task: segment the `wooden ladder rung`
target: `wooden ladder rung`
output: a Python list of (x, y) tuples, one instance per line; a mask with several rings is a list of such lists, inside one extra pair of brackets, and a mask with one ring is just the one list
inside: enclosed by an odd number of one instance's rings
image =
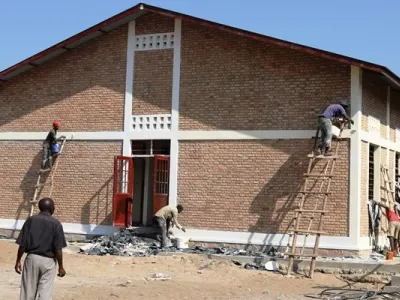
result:
[(318, 213), (322, 214), (327, 213), (330, 211), (324, 210), (312, 210), (300, 209), (296, 209), (295, 212), (314, 213)]
[(309, 194), (324, 195), (329, 195), (333, 192), (319, 192), (303, 191), (298, 191), (294, 193), (297, 194)]
[(42, 183), (35, 185), (35, 188), (38, 188), (44, 186), (53, 184), (50, 182), (44, 182), (46, 183)]
[(41, 174), (50, 172), (52, 169), (40, 169), (38, 172), (38, 174)]
[(309, 153), (308, 158), (323, 159), (336, 159), (339, 157), (336, 155), (327, 156), (321, 155), (316, 155), (310, 154)]
[(318, 174), (308, 173), (304, 173), (303, 176), (308, 177), (322, 177), (331, 178), (335, 176), (331, 174)]
[(314, 254), (299, 254), (289, 253), (288, 256), (294, 257), (298, 256), (296, 257), (309, 257), (314, 258), (318, 257), (318, 255), (313, 253)]
[(297, 229), (293, 230), (294, 233), (304, 233), (308, 234), (306, 233), (315, 234), (323, 234), (326, 232), (322, 231), (315, 230), (311, 230), (303, 229), (305, 230), (299, 229), (295, 230)]
[(38, 200), (32, 200), (31, 199), (30, 204), (35, 204), (39, 202)]

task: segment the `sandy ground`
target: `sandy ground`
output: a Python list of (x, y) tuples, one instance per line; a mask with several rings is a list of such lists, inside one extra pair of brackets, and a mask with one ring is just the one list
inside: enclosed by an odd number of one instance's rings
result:
[[(244, 299), (248, 300), (305, 299), (304, 294), (309, 293), (317, 293), (327, 287), (346, 287), (347, 284), (331, 275), (317, 273), (313, 280), (300, 277), (290, 278), (264, 271), (246, 270), (227, 260), (211, 260), (201, 256), (193, 255), (160, 256), (147, 258), (127, 258), (111, 256), (91, 256), (75, 253), (67, 248), (64, 257), (67, 274), (65, 278), (56, 278), (54, 299), (84, 300), (119, 299), (189, 299), (193, 300), (210, 299)], [(14, 270), (14, 265), (17, 247), (12, 241), (1, 240), (0, 245), (0, 281), (1, 299), (18, 299), (20, 282), (20, 276)], [(155, 281), (145, 280), (154, 273), (161, 273), (172, 278), (167, 281)], [(208, 264), (202, 271), (198, 269)]]

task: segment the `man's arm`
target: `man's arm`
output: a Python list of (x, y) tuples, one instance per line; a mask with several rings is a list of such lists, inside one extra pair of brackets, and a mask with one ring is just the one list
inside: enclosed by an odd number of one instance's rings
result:
[(66, 272), (63, 266), (63, 254), (62, 249), (56, 251), (56, 257), (59, 268), (58, 275), (60, 277), (64, 277), (66, 274)]
[(63, 255), (62, 248), (65, 248), (67, 245), (65, 239), (63, 228), (60, 222), (57, 226), (54, 237), (53, 242), (53, 248), (55, 251), (56, 257), (58, 264), (59, 271), (58, 272), (58, 276), (63, 278), (66, 274), (66, 272), (63, 265)]
[(15, 267), (15, 271), (19, 274), (21, 274), (22, 270), (22, 266), (21, 261), (22, 258), (24, 253), (25, 253), (25, 248), (21, 246), (19, 246), (17, 254), (17, 257)]
[(342, 106), (341, 108), (342, 112), (341, 112), (343, 116), (343, 118), (350, 122), (352, 124), (354, 124), (354, 122), (347, 114), (344, 108)]
[(172, 213), (172, 220), (175, 225), (178, 229), (182, 229), (182, 227), (178, 222), (177, 218), (177, 214), (174, 210)]
[(26, 238), (26, 233), (27, 229), (30, 225), (30, 218), (28, 218), (25, 222), (15, 243), (19, 245), (19, 247), (17, 253), (17, 257), (15, 265), (15, 271), (19, 274), (21, 274), (22, 268), (21, 260), (25, 251), (25, 250), (28, 246), (28, 244)]

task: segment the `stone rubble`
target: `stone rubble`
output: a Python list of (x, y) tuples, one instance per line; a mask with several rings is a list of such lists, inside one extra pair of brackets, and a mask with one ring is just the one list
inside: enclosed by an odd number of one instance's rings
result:
[[(249, 256), (254, 257), (254, 264), (245, 266), (247, 269), (262, 269), (261, 262), (263, 258), (285, 258), (284, 254), (277, 251), (277, 248), (272, 246), (263, 252), (259, 252), (252, 250), (242, 250), (226, 247), (208, 248), (200, 246), (193, 246), (186, 249), (178, 249), (174, 244), (170, 247), (164, 248), (160, 248), (160, 244), (159, 237), (155, 234), (144, 234), (131, 229), (123, 229), (111, 236), (102, 236), (91, 241), (91, 243), (80, 248), (80, 252), (90, 255), (113, 255), (122, 256), (147, 257), (158, 254), (162, 252), (168, 252), (204, 254), (215, 254), (223, 256)], [(369, 263), (374, 263), (385, 260), (385, 256), (378, 253), (373, 253), (368, 257), (364, 257), (353, 255), (334, 257), (330, 257), (322, 256), (317, 258), (318, 260), (329, 261), (356, 262)]]

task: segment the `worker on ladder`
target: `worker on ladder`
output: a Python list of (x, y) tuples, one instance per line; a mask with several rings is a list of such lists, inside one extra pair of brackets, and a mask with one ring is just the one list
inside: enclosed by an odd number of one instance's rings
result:
[(354, 121), (347, 115), (346, 110), (349, 106), (347, 101), (344, 100), (339, 102), (339, 104), (333, 104), (326, 107), (323, 112), (319, 115), (318, 119), (318, 123), (319, 129), (321, 133), (321, 142), (318, 147), (318, 154), (322, 154), (326, 156), (332, 156), (331, 150), (332, 130), (332, 119), (337, 118), (343, 118), (348, 121), (354, 124)]
[(41, 166), (42, 170), (48, 170), (52, 168), (53, 162), (53, 156), (57, 155), (59, 151), (59, 146), (58, 141), (62, 140), (66, 138), (65, 136), (61, 136), (60, 138), (57, 138), (57, 133), (61, 125), (61, 121), (56, 120), (52, 122), (53, 127), (49, 132), (44, 142), (43, 143), (43, 151), (42, 164)]

